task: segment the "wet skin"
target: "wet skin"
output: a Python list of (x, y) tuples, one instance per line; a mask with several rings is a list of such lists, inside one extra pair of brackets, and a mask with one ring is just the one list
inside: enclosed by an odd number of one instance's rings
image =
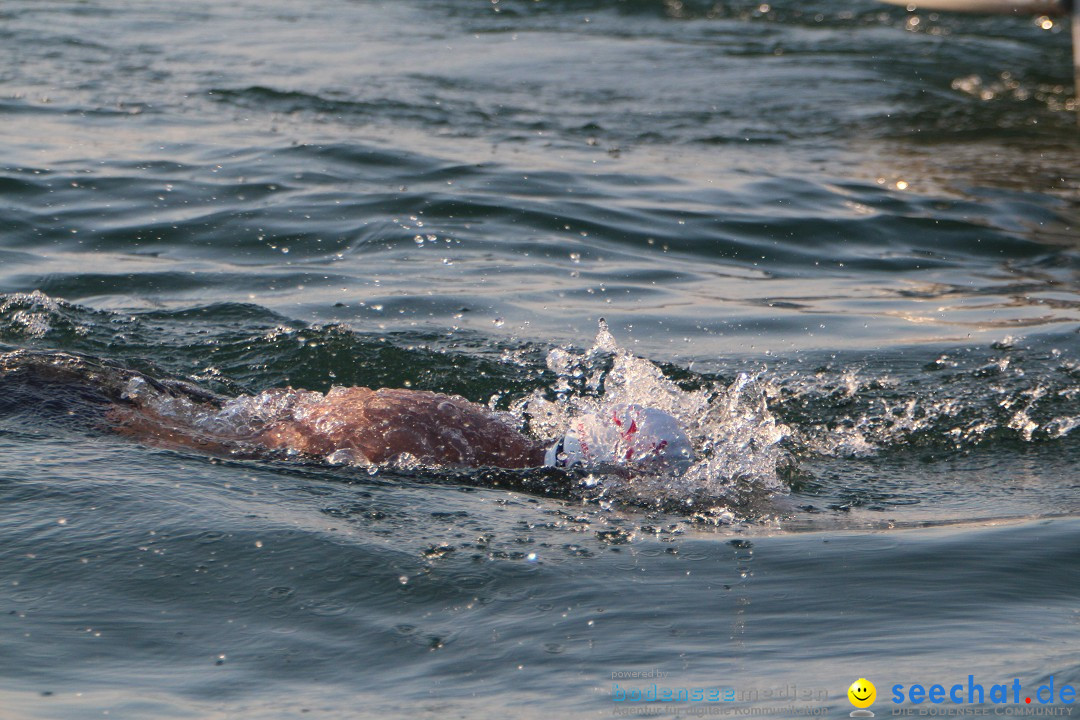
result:
[[(379, 464), (410, 456), (426, 464), (466, 467), (526, 468), (543, 465), (544, 447), (521, 433), (483, 407), (458, 396), (402, 389), (372, 389), (364, 387), (334, 387), (324, 396), (301, 400), (298, 410), (271, 421), (249, 434), (212, 432), (171, 415), (165, 416), (143, 403), (113, 406), (108, 416), (118, 432), (159, 446), (196, 449), (216, 454), (234, 454), (238, 446), (294, 451), (312, 457), (325, 457), (342, 452), (351, 462)], [(290, 388), (269, 391), (269, 396), (297, 393)], [(204, 408), (211, 412), (216, 409), (209, 405)]]

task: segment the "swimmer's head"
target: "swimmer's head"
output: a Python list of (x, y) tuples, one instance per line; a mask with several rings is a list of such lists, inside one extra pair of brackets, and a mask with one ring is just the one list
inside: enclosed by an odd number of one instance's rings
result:
[(639, 465), (684, 463), (692, 461), (694, 455), (691, 443), (676, 419), (668, 413), (652, 408), (633, 404), (618, 405), (598, 413), (585, 415), (574, 419), (564, 436), (546, 452), (545, 465), (561, 467), (602, 464)]

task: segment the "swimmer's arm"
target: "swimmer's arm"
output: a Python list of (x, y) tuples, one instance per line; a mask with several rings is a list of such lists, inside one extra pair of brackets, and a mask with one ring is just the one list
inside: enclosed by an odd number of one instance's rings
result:
[(229, 438), (217, 437), (196, 431), (188, 426), (181, 427), (150, 410), (123, 405), (114, 405), (106, 412), (106, 418), (112, 431), (118, 434), (155, 447), (173, 450), (193, 450), (220, 457), (241, 457), (253, 455), (252, 447), (242, 442), (240, 438)]

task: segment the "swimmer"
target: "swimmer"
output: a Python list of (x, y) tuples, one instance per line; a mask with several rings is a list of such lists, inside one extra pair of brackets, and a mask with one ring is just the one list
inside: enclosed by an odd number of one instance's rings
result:
[(63, 353), (37, 354), (21, 352), (0, 356), (0, 379), (19, 376), (38, 382), (64, 383), (68, 387), (93, 383), (92, 389), (108, 404), (105, 416), (114, 431), (149, 444), (177, 449), (193, 449), (224, 456), (257, 455), (260, 449), (354, 464), (384, 464), (410, 457), (425, 465), (505, 468), (597, 466), (648, 467), (684, 466), (693, 459), (692, 445), (675, 417), (657, 409), (629, 403), (575, 418), (561, 439), (549, 446), (526, 436), (493, 411), (458, 396), (417, 390), (357, 387), (334, 387), (325, 394), (287, 388), (267, 390), (257, 395), (226, 399), (181, 381), (164, 381), (88, 358)]
[(533, 440), (487, 409), (458, 396), (406, 389), (334, 387), (326, 395), (287, 388), (266, 391), (255, 398), (240, 398), (261, 407), (278, 406), (272, 417), (243, 433), (218, 419), (236, 416), (237, 401), (228, 402), (220, 409), (210, 406), (186, 407), (182, 413), (163, 412), (136, 393), (128, 394), (133, 404), (113, 406), (109, 414), (118, 432), (155, 444), (174, 447), (189, 447), (220, 453), (237, 444), (359, 464), (382, 464), (410, 457), (426, 465), (506, 468), (596, 466), (655, 466), (691, 460), (693, 452), (689, 441), (673, 416), (655, 409), (634, 405), (620, 405), (601, 413), (577, 417), (561, 439), (548, 447)]

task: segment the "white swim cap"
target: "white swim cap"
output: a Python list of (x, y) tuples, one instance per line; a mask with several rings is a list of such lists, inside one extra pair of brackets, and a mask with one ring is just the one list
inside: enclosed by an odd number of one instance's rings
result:
[(615, 406), (599, 414), (590, 414), (574, 419), (564, 437), (549, 449), (545, 456), (545, 466), (567, 467), (579, 464), (646, 464), (652, 462), (668, 463), (693, 460), (693, 447), (676, 419), (668, 413), (652, 408), (633, 404)]

